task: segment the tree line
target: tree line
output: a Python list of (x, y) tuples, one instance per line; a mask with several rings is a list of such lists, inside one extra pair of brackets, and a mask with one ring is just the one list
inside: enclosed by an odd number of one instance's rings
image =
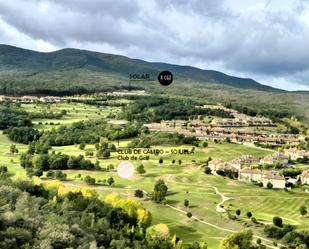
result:
[[(162, 248), (171, 249), (176, 247), (168, 233), (159, 238), (160, 230), (156, 227), (151, 227), (151, 215), (139, 202), (132, 200), (123, 200), (115, 197), (111, 198), (107, 201), (102, 201), (95, 192), (85, 188), (77, 191), (68, 191), (64, 186), (54, 182), (50, 183), (48, 187), (28, 181), (12, 181), (7, 178), (0, 181), (0, 197), (3, 208), (0, 217), (0, 248), (12, 249), (19, 248), (23, 249), (34, 248), (52, 248), (56, 249), (67, 248), (125, 248), (156, 249)], [(3, 214), (10, 213), (10, 216)]]
[(89, 160), (85, 159), (83, 155), (75, 156), (70, 156), (59, 152), (57, 153), (54, 151), (50, 153), (43, 153), (39, 154), (29, 153), (29, 149), (26, 153), (22, 153), (20, 157), (20, 165), (27, 170), (27, 176), (42, 176), (44, 171), (53, 170), (76, 169), (80, 169), (91, 170), (96, 168), (94, 164)]
[(216, 116), (224, 118), (229, 118), (233, 117), (230, 113), (225, 111), (221, 109), (216, 109), (204, 108), (196, 107), (201, 104), (196, 101), (185, 99), (152, 96), (136, 99), (132, 104), (122, 109), (122, 112), (119, 117), (132, 121), (134, 120), (145, 123), (150, 122), (158, 122), (162, 120), (182, 119), (187, 120), (191, 118), (197, 117), (199, 115)]

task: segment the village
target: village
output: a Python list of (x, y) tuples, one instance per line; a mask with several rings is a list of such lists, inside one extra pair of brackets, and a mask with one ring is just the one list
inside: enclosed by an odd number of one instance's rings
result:
[(269, 188), (284, 189), (300, 184), (304, 185), (309, 184), (309, 171), (305, 170), (299, 175), (295, 177), (285, 177), (281, 175), (279, 170), (275, 166), (279, 167), (281, 169), (285, 169), (292, 168), (291, 163), (290, 165), (291, 160), (296, 160), (300, 158), (309, 157), (309, 151), (293, 149), (285, 149), (283, 153), (277, 152), (269, 156), (261, 158), (247, 155), (243, 155), (236, 159), (232, 160), (228, 162), (218, 159), (212, 160), (208, 162), (208, 166), (210, 169), (212, 174), (217, 175), (218, 171), (231, 171), (237, 173), (239, 182), (240, 181), (251, 183), (251, 182), (260, 184), (261, 187)]
[(145, 125), (149, 130), (170, 133), (178, 133), (187, 136), (192, 136), (201, 140), (222, 141), (230, 141), (236, 143), (254, 143), (278, 145), (282, 144), (297, 145), (305, 140), (305, 136), (301, 136), (296, 134), (271, 134), (255, 131), (240, 129), (242, 127), (247, 127), (274, 126), (271, 124), (266, 124), (267, 121), (253, 118), (249, 120), (241, 120), (225, 119), (218, 122), (207, 124), (199, 120), (193, 120), (189, 121), (181, 120), (161, 121), (161, 123), (154, 123)]
[[(309, 151), (304, 150), (300, 150), (294, 147), (290, 147), (292, 145), (297, 145), (306, 139), (298, 135), (290, 134), (261, 134), (254, 132), (241, 132), (237, 126), (275, 126), (272, 122), (265, 118), (259, 118), (249, 117), (251, 118), (239, 120), (229, 119), (218, 122), (207, 124), (200, 120), (193, 120), (187, 121), (183, 120), (161, 121), (161, 123), (155, 123), (144, 125), (151, 131), (155, 131), (171, 133), (178, 133), (187, 136), (194, 136), (201, 140), (224, 141), (228, 141), (238, 143), (250, 143), (252, 144), (256, 142), (268, 144), (287, 144), (290, 148), (286, 148), (281, 152), (276, 152), (272, 155), (262, 158), (244, 155), (237, 159), (227, 162), (220, 159), (212, 160), (208, 162), (208, 166), (211, 170), (212, 174), (217, 174), (217, 171), (222, 171), (229, 170), (238, 174), (238, 180), (246, 182), (255, 182), (266, 188), (272, 188), (285, 189), (289, 185), (305, 184), (309, 184), (309, 171), (305, 171), (300, 175), (295, 178), (290, 177), (286, 178), (278, 173), (280, 172), (271, 166), (279, 165), (283, 168), (287, 168), (291, 167), (289, 163), (292, 160), (296, 160), (300, 158), (309, 158)], [(270, 169), (263, 169), (264, 165), (268, 165)]]
[(265, 117), (252, 117), (241, 113), (235, 110), (221, 106), (211, 105), (206, 105), (198, 108), (221, 109), (231, 114), (233, 118), (219, 118), (211, 117), (207, 122), (199, 118), (191, 120), (163, 120), (159, 123), (153, 123), (144, 125), (150, 130), (170, 133), (178, 133), (187, 136), (192, 136), (201, 140), (222, 141), (228, 141), (236, 143), (264, 144), (273, 145), (282, 145), (286, 144), (290, 146), (296, 146), (304, 141), (308, 137), (297, 134), (278, 133), (275, 131), (276, 125), (273, 121)]
[(274, 132), (270, 132), (277, 125), (271, 120), (264, 117), (251, 117), (228, 108), (213, 106), (204, 106), (204, 108), (221, 108), (232, 114), (234, 118), (212, 118), (206, 122), (200, 118), (189, 120), (163, 120), (159, 123), (153, 123), (144, 125), (151, 131), (180, 134), (190, 137), (195, 137), (201, 140), (208, 140), (216, 142), (227, 142), (252, 145), (261, 144), (270, 145), (283, 146), (280, 151), (275, 151), (272, 155), (261, 158), (247, 155), (243, 155), (236, 159), (227, 162), (220, 159), (209, 160), (208, 165), (212, 174), (218, 175), (217, 172), (222, 171), (230, 171), (236, 174), (239, 181), (256, 183), (262, 187), (268, 188), (287, 189), (293, 186), (301, 184), (309, 184), (309, 171), (305, 170), (295, 177), (285, 177), (280, 174), (280, 170), (292, 168), (292, 164), (290, 162), (309, 157), (309, 151), (297, 149), (298, 145), (306, 140), (307, 136), (295, 134), (282, 134)]
[(1, 97), (0, 95), (0, 102), (4, 102), (21, 103), (35, 103), (39, 102), (46, 103), (59, 103), (61, 102), (61, 98), (56, 96), (6, 96), (2, 95)]

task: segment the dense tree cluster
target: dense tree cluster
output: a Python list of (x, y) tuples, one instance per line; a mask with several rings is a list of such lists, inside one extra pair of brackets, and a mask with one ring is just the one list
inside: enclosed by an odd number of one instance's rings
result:
[(50, 111), (48, 112), (44, 110), (44, 111), (39, 112), (35, 112), (29, 113), (29, 117), (32, 119), (60, 119), (64, 116), (67, 115), (67, 111), (65, 110), (61, 110), (60, 112), (56, 112)]
[(288, 111), (286, 108), (281, 109), (277, 108), (278, 109), (273, 108), (269, 108), (261, 107), (257, 105), (253, 108), (247, 106), (249, 105), (242, 105), (238, 103), (229, 103), (224, 105), (228, 108), (231, 108), (240, 112), (246, 114), (250, 116), (255, 116), (260, 115), (268, 117), (273, 120), (276, 121), (280, 121), (282, 118), (295, 116), (295, 113), (293, 112)]
[(6, 104), (0, 108), (0, 129), (6, 129), (10, 127), (32, 126), (32, 123), (29, 117), (27, 112), (23, 111), (20, 110), (12, 105)]
[(216, 171), (217, 174), (221, 176), (226, 176), (230, 178), (231, 179), (237, 179), (238, 177), (238, 172), (228, 169), (223, 169), (225, 170), (220, 169)]
[(53, 129), (49, 131), (45, 131), (40, 140), (46, 141), (52, 146), (60, 146), (78, 144), (85, 143), (89, 143), (94, 144), (99, 142), (101, 137), (105, 137), (109, 140), (113, 140), (120, 139), (124, 139), (134, 137), (138, 135), (140, 131), (140, 126), (133, 124), (128, 125), (122, 129), (118, 129), (115, 125), (99, 120), (95, 121), (84, 121), (73, 123), (73, 126), (61, 126), (56, 129)]
[(112, 152), (116, 151), (116, 147), (113, 143), (109, 143), (105, 141), (104, 142), (98, 143), (95, 144), (96, 154), (97, 158), (101, 158), (106, 159), (110, 157)]
[(152, 96), (138, 99), (132, 104), (124, 109), (123, 110), (121, 117), (131, 121), (136, 120), (142, 122), (158, 122), (162, 120), (183, 119), (187, 120), (190, 118), (196, 117), (199, 115), (203, 115), (216, 116), (224, 118), (229, 118), (233, 116), (231, 114), (221, 109), (200, 108), (196, 106), (200, 104), (196, 101), (180, 99)]
[(46, 175), (46, 177), (54, 179), (65, 180), (67, 179), (67, 177), (66, 173), (63, 172), (59, 170), (53, 171), (54, 170), (49, 170)]
[(113, 248), (170, 249), (175, 248), (176, 243), (171, 240), (168, 230), (165, 225), (150, 227), (151, 219), (151, 215), (140, 203), (133, 200), (125, 200), (114, 197), (110, 198), (105, 198), (109, 201), (101, 201), (98, 196), (94, 191), (83, 189), (76, 191), (69, 191), (63, 186), (56, 183), (51, 183), (46, 187), (27, 181), (12, 182), (7, 180), (0, 183), (0, 198), (2, 206), (0, 217), (0, 248), (13, 249), (18, 248), (22, 249), (35, 248), (52, 248), (56, 249), (69, 248)]
[(39, 154), (35, 154), (25, 153), (21, 154), (20, 161), (21, 166), (26, 169), (28, 175), (31, 176), (35, 175), (36, 176), (41, 176), (43, 173), (43, 171), (50, 170), (73, 169), (84, 169), (88, 170), (95, 169), (95, 165), (89, 160), (85, 159), (83, 155), (75, 156), (70, 156), (60, 153), (55, 153), (54, 151), (51, 153)]
[(309, 248), (309, 232), (307, 231), (296, 231), (294, 227), (295, 226), (293, 226), (289, 224), (283, 224), (282, 218), (278, 217), (274, 217), (273, 220), (273, 225), (266, 225), (264, 228), (264, 232), (268, 237), (277, 239), (281, 239), (281, 241), (289, 246), (289, 248)]
[(13, 141), (20, 143), (28, 144), (30, 142), (38, 140), (41, 135), (41, 133), (37, 130), (27, 126), (22, 126), (24, 127), (16, 127), (8, 129), (7, 134), (8, 132), (8, 137)]
[(152, 132), (149, 134), (145, 133), (132, 140), (128, 146), (131, 147), (149, 147), (155, 145), (182, 145), (186, 144), (190, 145), (199, 146), (199, 141), (197, 138), (193, 137), (187, 137), (181, 134), (174, 134), (158, 132)]
[(250, 249), (267, 248), (265, 247), (261, 247), (253, 244), (253, 234), (251, 230), (247, 230), (245, 231), (234, 233), (223, 240), (222, 241), (220, 245), (220, 249)]

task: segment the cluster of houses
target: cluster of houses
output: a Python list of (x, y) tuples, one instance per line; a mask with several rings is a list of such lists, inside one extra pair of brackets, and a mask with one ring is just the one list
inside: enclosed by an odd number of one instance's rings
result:
[[(164, 120), (159, 123), (146, 124), (149, 130), (153, 131), (157, 131), (169, 133), (178, 133), (182, 134), (186, 136), (193, 136), (203, 140), (220, 141), (224, 141), (228, 140), (232, 142), (239, 143), (254, 143), (267, 144), (278, 145), (282, 144), (297, 145), (303, 142), (305, 138), (296, 134), (269, 134), (250, 130), (246, 129), (241, 130), (238, 126), (226, 126), (228, 125), (219, 126), (217, 120), (216, 123), (205, 123), (202, 121), (197, 119), (188, 121), (184, 120)], [(260, 123), (269, 124), (269, 127), (273, 125), (270, 120), (258, 118), (252, 118), (250, 122), (254, 119), (256, 119), (255, 124)], [(248, 120), (245, 122), (249, 122)]]
[[(243, 118), (216, 118), (211, 121), (211, 127), (241, 127), (260, 126), (271, 127), (276, 125), (270, 119), (262, 117), (250, 117), (246, 116), (246, 118), (242, 117)], [(166, 126), (173, 127), (184, 127), (188, 125), (188, 124), (194, 127), (200, 127), (205, 125), (204, 121), (197, 119), (196, 119), (188, 121), (184, 120), (164, 120), (160, 123)]]
[(106, 94), (109, 96), (116, 96), (120, 97), (127, 96), (147, 96), (151, 95), (147, 93), (143, 90), (133, 90), (135, 91), (131, 90), (133, 91), (116, 91), (108, 93)]
[(309, 151), (305, 150), (300, 150), (294, 147), (290, 147), (292, 148), (286, 149), (284, 150), (284, 154), (290, 158), (292, 160), (296, 160), (300, 158), (307, 157), (309, 158)]
[(265, 127), (275, 126), (275, 124), (270, 119), (262, 117), (261, 118), (257, 117), (252, 117), (244, 119), (240, 118), (233, 118), (215, 119), (212, 121), (212, 125), (215, 127), (240, 127), (259, 126), (267, 126)]
[(61, 102), (61, 98), (60, 97), (52, 96), (40, 96), (42, 97), (36, 96), (0, 96), (0, 101), (3, 102), (23, 103), (34, 103), (38, 102), (51, 103), (59, 103)]
[[(309, 184), (309, 171), (305, 171), (300, 175), (296, 178), (289, 177), (285, 177), (281, 175), (277, 172), (273, 170), (264, 170), (257, 168), (253, 168), (253, 166), (260, 165), (270, 164), (274, 164), (278, 163), (283, 165), (283, 166), (287, 167), (290, 159), (289, 151), (283, 153), (276, 152), (272, 155), (261, 158), (252, 156), (244, 155), (236, 159), (232, 160), (228, 162), (218, 159), (212, 160), (208, 162), (208, 166), (214, 175), (219, 170), (231, 170), (238, 173), (238, 179), (239, 181), (260, 183), (263, 187), (268, 187), (270, 182), (273, 188), (284, 189), (287, 185), (288, 182), (294, 185), (298, 183), (305, 184)], [(294, 157), (296, 159), (300, 157)]]

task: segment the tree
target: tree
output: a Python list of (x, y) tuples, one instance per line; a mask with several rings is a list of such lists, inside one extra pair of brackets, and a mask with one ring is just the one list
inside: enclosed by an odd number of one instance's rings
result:
[(115, 181), (114, 181), (113, 177), (111, 177), (107, 179), (107, 182), (109, 186), (110, 186), (114, 185)]
[(8, 170), (7, 166), (0, 166), (0, 173), (2, 174), (3, 173), (7, 173), (8, 171)]
[[(8, 170), (7, 166), (0, 166), (0, 178), (3, 179), (8, 179), (9, 178), (8, 174)], [(1, 221), (0, 223), (1, 225)]]
[(212, 171), (211, 171), (210, 167), (206, 166), (205, 165), (204, 173), (207, 174), (211, 174)]
[(15, 144), (11, 144), (10, 148), (10, 152), (13, 154), (17, 153), (16, 149), (17, 151), (17, 149)]
[(304, 206), (301, 206), (299, 210), (301, 215), (303, 216), (307, 215), (308, 212), (306, 206), (302, 205)]
[(161, 179), (159, 179), (156, 183), (154, 187), (154, 190), (151, 196), (152, 200), (158, 203), (161, 203), (165, 198), (167, 194), (168, 187), (166, 186), (164, 181)]
[(274, 188), (273, 187), (273, 184), (270, 182), (267, 183), (267, 188), (270, 189)]
[(188, 218), (191, 218), (192, 217), (192, 213), (190, 212), (189, 212), (186, 214)]
[(277, 216), (274, 216), (273, 219), (273, 224), (278, 227), (282, 227), (283, 226), (283, 222), (281, 217)]
[(159, 160), (159, 164), (162, 164), (163, 162), (163, 158), (160, 158)]
[(259, 237), (256, 242), (259, 246), (262, 242), (262, 241)]
[(114, 171), (115, 168), (113, 164), (109, 164), (107, 167), (107, 171)]
[(34, 169), (38, 169), (44, 171), (42, 170), (47, 170), (49, 168), (48, 159), (48, 155), (44, 154), (41, 154), (33, 156), (32, 161), (32, 165)]
[(96, 181), (95, 178), (91, 177), (88, 175), (84, 177), (84, 182), (89, 185), (94, 185)]
[(207, 243), (203, 243), (201, 244), (197, 242), (193, 242), (192, 244), (187, 247), (187, 249), (206, 249), (208, 248)]
[(179, 166), (180, 165), (182, 164), (182, 160), (180, 158), (178, 161)]
[(253, 235), (253, 234), (251, 230), (247, 230), (245, 231), (234, 233), (229, 236), (223, 240), (222, 240), (220, 245), (220, 249), (252, 249), (254, 248), (252, 243)]
[(109, 144), (108, 145), (108, 149), (111, 151), (116, 151), (116, 147), (115, 144), (111, 143)]
[(142, 198), (143, 198), (144, 194), (142, 190), (139, 189), (135, 190), (135, 194), (134, 192), (135, 197)]
[(238, 217), (241, 213), (241, 210), (239, 209), (236, 210), (236, 214)]
[(84, 143), (80, 143), (79, 148), (80, 150), (84, 150), (86, 146), (86, 144)]
[(46, 177), (51, 178), (55, 178), (55, 171), (50, 170), (46, 173)]
[(184, 201), (184, 205), (187, 209), (189, 206), (189, 200), (185, 199)]
[(249, 219), (252, 217), (252, 213), (249, 211), (248, 210), (247, 214), (246, 214)]
[(145, 165), (141, 164), (137, 167), (137, 172), (141, 175), (147, 172), (145, 170), (144, 167), (144, 166)]
[[(64, 174), (63, 172), (58, 170), (58, 171), (55, 172), (55, 178), (61, 180), (66, 180), (67, 176), (65, 172)], [(95, 184), (95, 180), (94, 178), (94, 182)]]
[(207, 146), (208, 148), (208, 143), (205, 141), (202, 142), (202, 147), (206, 148)]
[(169, 229), (166, 224), (159, 224), (152, 226), (147, 229), (146, 232), (146, 236), (148, 240), (161, 241), (163, 241), (169, 238), (170, 234)]
[(107, 149), (103, 151), (102, 156), (104, 159), (105, 159), (109, 158), (111, 154), (109, 150)]
[(96, 160), (95, 165), (95, 169), (100, 170), (101, 169), (99, 160)]

